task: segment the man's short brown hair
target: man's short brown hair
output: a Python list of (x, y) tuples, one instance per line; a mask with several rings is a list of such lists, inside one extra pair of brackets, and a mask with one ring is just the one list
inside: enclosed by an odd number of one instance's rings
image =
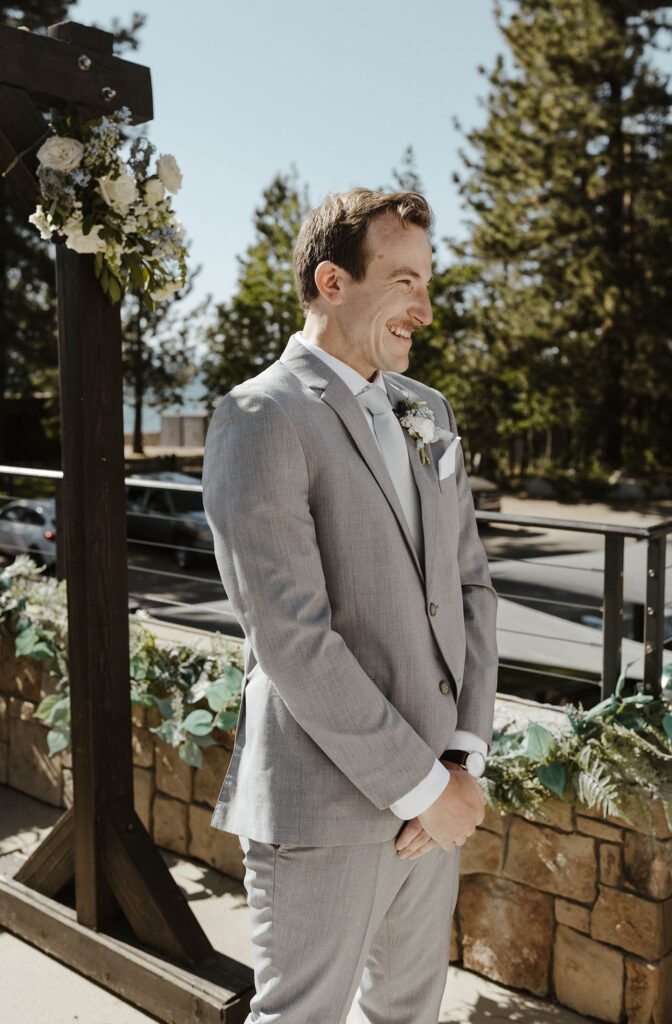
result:
[(324, 261), (331, 261), (348, 272), (354, 280), (364, 279), (369, 256), (365, 244), (366, 232), (371, 219), (389, 212), (397, 216), (402, 225), (415, 224), (427, 230), (432, 225), (432, 213), (424, 197), (414, 192), (385, 193), (358, 188), (342, 194), (330, 194), (321, 205), (306, 218), (301, 227), (294, 253), (294, 272), (296, 287), (302, 305), (305, 311), (319, 294), (314, 277), (317, 266)]

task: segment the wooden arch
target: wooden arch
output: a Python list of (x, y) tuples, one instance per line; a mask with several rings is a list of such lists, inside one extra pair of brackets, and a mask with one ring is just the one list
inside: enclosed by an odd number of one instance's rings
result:
[[(67, 583), (74, 803), (13, 879), (0, 877), (0, 923), (9, 930), (166, 1022), (236, 1023), (245, 1019), (253, 986), (252, 971), (214, 950), (134, 809), (129, 689), (126, 531), (120, 310), (108, 302), (93, 272), (93, 256), (76, 254), (58, 243), (56, 255), (63, 484), (63, 514), (58, 543), (64, 546)], [(0, 168), (32, 213), (37, 195), (35, 144), (46, 131), (43, 109), (69, 100), (85, 118), (127, 105), (136, 124), (153, 118), (150, 69), (112, 56), (112, 34), (72, 22), (50, 26), (47, 37), (0, 25)], [(57, 900), (59, 893), (74, 882), (76, 911)]]

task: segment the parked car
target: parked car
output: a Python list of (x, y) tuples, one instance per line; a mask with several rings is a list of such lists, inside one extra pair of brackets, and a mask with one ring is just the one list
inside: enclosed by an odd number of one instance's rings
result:
[[(128, 539), (163, 544), (172, 549), (176, 565), (181, 569), (193, 564), (204, 553), (213, 553), (213, 537), (205, 516), (201, 492), (179, 489), (188, 485), (200, 485), (201, 481), (196, 477), (181, 473), (164, 471), (126, 478), (127, 512), (127, 533)], [(178, 485), (174, 488), (158, 488), (151, 485), (157, 483)]]
[(51, 499), (32, 500), (26, 499), (19, 499), (6, 503), (0, 510), (0, 551), (10, 556), (12, 560), (19, 554), (29, 554), (38, 565), (44, 565), (50, 568), (56, 564), (56, 524), (55, 501)]

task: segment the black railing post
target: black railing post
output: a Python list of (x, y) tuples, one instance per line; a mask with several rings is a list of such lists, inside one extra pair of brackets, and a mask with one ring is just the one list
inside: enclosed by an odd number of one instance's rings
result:
[(605, 535), (605, 553), (603, 591), (603, 654), (601, 692), (602, 699), (614, 693), (621, 670), (623, 629), (623, 577), (624, 537), (618, 534), (610, 533)]
[(644, 692), (655, 697), (661, 696), (661, 679), (663, 662), (664, 636), (665, 582), (666, 536), (663, 534), (648, 538), (647, 557), (646, 603), (644, 629)]

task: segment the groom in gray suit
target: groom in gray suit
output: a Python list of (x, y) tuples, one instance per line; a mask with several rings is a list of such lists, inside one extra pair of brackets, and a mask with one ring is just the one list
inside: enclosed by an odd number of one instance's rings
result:
[(361, 1024), (436, 1024), (448, 966), (450, 923), (457, 894), (460, 848), (483, 818), (484, 799), (475, 776), (482, 774), (491, 733), (497, 666), (495, 635), (496, 606), (451, 407), (441, 393), (404, 376), (414, 330), (431, 322), (430, 210), (417, 193), (386, 194), (359, 189), (330, 197), (303, 222), (295, 252), (295, 279), (307, 320), (275, 364), (226, 395), (217, 407), (207, 439), (203, 479), (205, 508), (212, 528), (221, 578), (245, 633), (245, 681), (234, 751), (212, 824), (242, 836), (254, 948), (256, 992), (247, 1024), (343, 1024), (354, 997)]

